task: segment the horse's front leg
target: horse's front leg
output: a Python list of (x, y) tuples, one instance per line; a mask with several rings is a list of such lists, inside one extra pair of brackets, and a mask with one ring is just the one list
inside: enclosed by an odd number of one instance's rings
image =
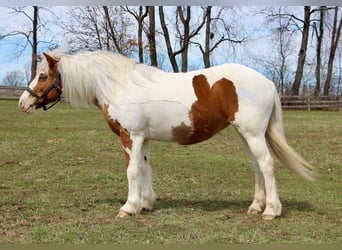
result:
[(144, 146), (145, 138), (137, 133), (129, 133), (127, 130), (121, 129), (120, 134), (121, 141), (125, 151), (127, 163), (128, 192), (128, 197), (126, 203), (121, 207), (117, 217), (125, 217), (131, 215), (138, 214), (142, 209), (142, 202), (144, 194), (144, 190), (146, 186), (145, 170), (146, 163), (144, 159)]
[(142, 209), (149, 211), (152, 210), (153, 205), (156, 200), (157, 197), (153, 189), (152, 182), (152, 171), (149, 161), (150, 163), (150, 144), (149, 140), (145, 140), (143, 144), (142, 150), (143, 158), (142, 167), (141, 169), (143, 181), (142, 193), (141, 202)]

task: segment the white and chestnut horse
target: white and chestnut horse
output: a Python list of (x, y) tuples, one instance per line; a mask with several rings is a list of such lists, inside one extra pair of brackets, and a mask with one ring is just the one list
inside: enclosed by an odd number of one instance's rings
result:
[(103, 51), (73, 55), (66, 55), (53, 50), (44, 57), (38, 68), (36, 76), (19, 100), (20, 110), (30, 114), (36, 109), (42, 108), (46, 110), (59, 101), (62, 95), (73, 105), (96, 105), (103, 113), (112, 131), (120, 137), (127, 162), (128, 194), (127, 202), (119, 209), (118, 218), (139, 213), (142, 209), (151, 210), (156, 198), (152, 185), (152, 173), (150, 165), (149, 142), (153, 140), (176, 142), (183, 145), (198, 143), (211, 137), (230, 124), (235, 127), (242, 139), (255, 171), (255, 189), (254, 200), (248, 209), (248, 213), (261, 213), (264, 219), (269, 220), (281, 215), (282, 206), (279, 200), (274, 173), (274, 161), (267, 146), (268, 144), (282, 164), (303, 178), (313, 180), (312, 166), (298, 154), (287, 143), (284, 134), (280, 101), (273, 83), (258, 72), (239, 64), (228, 64), (186, 73), (168, 73), (147, 65), (134, 63), (136, 62), (123, 56)]

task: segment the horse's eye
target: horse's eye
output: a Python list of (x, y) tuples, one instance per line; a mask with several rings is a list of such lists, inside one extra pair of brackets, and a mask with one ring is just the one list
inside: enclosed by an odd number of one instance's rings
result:
[(43, 74), (41, 74), (38, 79), (38, 81), (43, 81), (47, 80), (48, 76)]

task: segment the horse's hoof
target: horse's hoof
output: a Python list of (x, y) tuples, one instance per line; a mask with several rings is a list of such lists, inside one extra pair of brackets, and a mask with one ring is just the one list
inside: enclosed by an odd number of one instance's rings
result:
[(117, 218), (123, 218), (131, 216), (130, 215), (130, 214), (122, 210), (120, 210), (116, 217)]
[(263, 215), (262, 218), (263, 220), (268, 221), (272, 220), (277, 216), (273, 215)]
[(249, 208), (247, 212), (247, 214), (259, 214), (263, 211), (259, 210), (253, 208)]

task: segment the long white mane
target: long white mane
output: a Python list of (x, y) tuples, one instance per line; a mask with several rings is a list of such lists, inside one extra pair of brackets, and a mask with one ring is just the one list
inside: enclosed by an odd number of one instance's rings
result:
[[(61, 74), (61, 78), (63, 86), (63, 94), (65, 98), (67, 98), (72, 105), (83, 106), (93, 105), (95, 96), (101, 96), (108, 101), (114, 101), (118, 88), (126, 83), (136, 64), (134, 60), (121, 55), (105, 51), (89, 52), (76, 55), (68, 55), (64, 54), (59, 50), (54, 50), (48, 54), (58, 60), (58, 70)], [(42, 62), (43, 68), (46, 63), (45, 59)]]

